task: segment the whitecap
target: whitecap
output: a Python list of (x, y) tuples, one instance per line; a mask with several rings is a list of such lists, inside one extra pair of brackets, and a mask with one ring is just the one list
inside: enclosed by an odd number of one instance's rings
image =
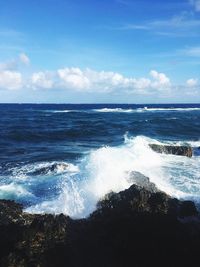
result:
[(95, 109), (92, 111), (106, 113), (112, 112), (115, 113), (117, 112), (118, 113), (129, 113), (137, 111), (133, 109), (129, 109), (115, 108), (103, 108), (101, 109)]

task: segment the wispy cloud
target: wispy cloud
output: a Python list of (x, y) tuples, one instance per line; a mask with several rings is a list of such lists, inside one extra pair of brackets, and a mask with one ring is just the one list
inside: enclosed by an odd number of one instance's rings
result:
[[(153, 9), (156, 10), (161, 10), (159, 11), (166, 10), (178, 10), (183, 9), (184, 11), (187, 7), (188, 9), (188, 2), (186, 2), (191, 0), (186, 0), (181, 2), (179, 1), (173, 0), (175, 1), (155, 1), (153, 4)], [(114, 0), (116, 3), (122, 6), (131, 7), (135, 9), (139, 10), (143, 9), (146, 4), (149, 1), (143, 0)]]
[(178, 16), (175, 16), (169, 19), (161, 20), (148, 21), (140, 24), (138, 23), (130, 23), (118, 28), (120, 30), (133, 30), (146, 31), (151, 32), (158, 35), (173, 36), (184, 36), (182, 37), (194, 35), (195, 36), (199, 36), (200, 32), (200, 19), (195, 18), (193, 15), (187, 12), (185, 12)]
[(184, 49), (180, 51), (181, 53), (187, 56), (196, 57), (200, 57), (200, 46), (196, 46), (194, 47), (189, 47)]
[(21, 44), (25, 42), (26, 40), (26, 35), (23, 33), (19, 31), (11, 29), (0, 28), (0, 32), (1, 44), (2, 46), (5, 42), (6, 46), (9, 42), (10, 45), (11, 43), (13, 47), (14, 46), (17, 44)]
[(126, 0), (116, 0), (116, 4), (117, 3), (124, 5), (130, 5), (130, 2)]
[(25, 35), (20, 32), (12, 29), (0, 29), (0, 36), (5, 37), (16, 37), (21, 38)]
[(197, 12), (200, 12), (200, 0), (189, 0), (190, 3), (194, 8)]
[(25, 65), (29, 65), (30, 64), (30, 60), (28, 56), (24, 53), (20, 53), (18, 57), (8, 60), (4, 62), (0, 62), (0, 71), (9, 71), (7, 70), (12, 71), (18, 69), (19, 65), (21, 64)]
[(24, 53), (21, 53), (19, 56), (19, 58), (20, 62), (26, 65), (29, 65), (30, 64), (30, 60), (28, 56)]

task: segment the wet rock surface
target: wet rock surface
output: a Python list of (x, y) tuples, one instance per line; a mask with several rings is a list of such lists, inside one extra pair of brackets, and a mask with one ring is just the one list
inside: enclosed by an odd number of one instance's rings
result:
[(133, 184), (137, 185), (137, 186), (145, 188), (147, 190), (152, 193), (155, 193), (159, 191), (155, 185), (155, 184), (150, 182), (150, 179), (141, 173), (136, 171), (132, 171), (129, 175), (128, 181), (132, 183)]
[[(61, 214), (57, 216), (51, 215), (35, 215), (24, 213), (21, 206), (11, 201), (0, 200), (0, 266), (5, 267), (90, 267), (134, 266), (138, 267), (143, 266), (199, 266), (200, 244), (200, 221), (198, 212), (193, 202), (189, 201), (181, 201), (171, 198), (166, 194), (155, 189), (155, 185), (149, 182), (148, 178), (144, 176), (142, 185), (133, 185), (127, 190), (117, 193), (111, 193), (107, 195), (97, 204), (97, 210), (86, 219), (78, 220), (74, 220)], [(132, 176), (139, 178), (140, 173), (136, 173)], [(146, 182), (146, 188), (143, 186)]]
[(189, 146), (178, 146), (166, 145), (150, 144), (149, 143), (150, 148), (156, 152), (160, 153), (169, 154), (178, 155), (183, 156), (192, 157), (193, 153), (193, 151), (191, 147)]

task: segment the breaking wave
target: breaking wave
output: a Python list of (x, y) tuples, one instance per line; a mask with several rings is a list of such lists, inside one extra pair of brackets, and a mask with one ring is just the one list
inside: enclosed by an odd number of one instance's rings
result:
[[(190, 158), (172, 155), (159, 154), (153, 151), (149, 146), (150, 143), (160, 143), (159, 141), (142, 136), (131, 138), (125, 136), (125, 140), (123, 145), (116, 147), (103, 147), (92, 151), (82, 159), (78, 166), (73, 166), (74, 172), (66, 171), (58, 176), (57, 185), (59, 189), (57, 195), (43, 201), (40, 201), (34, 205), (29, 206), (26, 211), (34, 213), (63, 213), (75, 218), (87, 217), (91, 212), (95, 210), (98, 201), (111, 191), (118, 192), (127, 188), (134, 182), (134, 172), (139, 172), (150, 178), (150, 181), (156, 184), (159, 189), (174, 197), (185, 199), (191, 199), (199, 201), (200, 184), (199, 175), (200, 158), (196, 157)], [(50, 179), (46, 177), (45, 179)]]

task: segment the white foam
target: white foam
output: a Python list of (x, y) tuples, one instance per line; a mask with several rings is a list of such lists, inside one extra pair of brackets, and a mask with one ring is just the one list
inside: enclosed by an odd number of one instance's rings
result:
[(188, 107), (182, 108), (173, 108), (175, 107), (167, 108), (152, 108), (148, 107), (150, 108), (145, 107), (144, 110), (145, 111), (195, 111), (200, 110), (200, 108), (186, 108)]
[(108, 108), (94, 109), (93, 111), (97, 112), (108, 113), (110, 112), (115, 113), (126, 113), (143, 112), (152, 112), (161, 111), (166, 112), (175, 111), (179, 112), (177, 111), (196, 111), (200, 110), (200, 108), (177, 108), (173, 107), (169, 108), (157, 108), (149, 107), (145, 107), (143, 108), (134, 108), (136, 109), (128, 108), (129, 109), (123, 108)]
[(101, 109), (94, 109), (95, 112), (109, 113), (110, 112), (125, 113), (129, 113), (137, 111), (135, 108), (135, 110), (133, 109), (129, 109), (115, 108), (103, 108)]
[(55, 113), (67, 113), (75, 111), (73, 110), (56, 110), (51, 112)]
[(146, 106), (142, 108), (119, 108), (121, 107), (115, 108), (105, 108), (81, 110), (67, 110), (69, 109), (63, 110), (45, 110), (42, 112), (53, 113), (69, 113), (73, 112), (88, 113), (92, 112), (111, 113), (123, 113), (148, 112), (158, 112), (162, 111), (164, 112), (177, 111), (175, 112), (182, 111), (188, 112), (191, 111), (199, 111), (200, 109), (200, 108), (196, 107), (192, 108), (186, 108), (188, 107), (180, 108), (172, 107), (160, 108), (146, 107)]
[(50, 113), (66, 113), (73, 112), (76, 110), (40, 110), (41, 112)]
[[(18, 167), (12, 168), (13, 178), (14, 179), (18, 179), (25, 180), (31, 173), (38, 172), (38, 176), (39, 175), (39, 171), (42, 170), (46, 169), (45, 175), (49, 175), (47, 174), (51, 175), (52, 173), (53, 172), (55, 174), (61, 174), (67, 172), (74, 173), (79, 172), (79, 170), (78, 166), (73, 165), (73, 164), (62, 161), (54, 161), (52, 162), (45, 162), (30, 164), (25, 165), (19, 168)], [(52, 166), (56, 166), (57, 167), (53, 169), (53, 171), (51, 169)]]
[(159, 189), (174, 197), (191, 199), (198, 198), (200, 190), (200, 182), (198, 178), (200, 162), (200, 158), (190, 158), (171, 155), (160, 154), (155, 152), (149, 147), (149, 143), (153, 143), (162, 144), (159, 141), (141, 136), (129, 139), (126, 134), (124, 144), (118, 147), (103, 147), (97, 150), (92, 151), (89, 155), (85, 157), (79, 165), (79, 173), (65, 176), (61, 184), (61, 193), (58, 198), (51, 201), (45, 201), (29, 208), (27, 211), (37, 213), (47, 212), (48, 213), (64, 213), (75, 218), (87, 217), (95, 209), (97, 201), (111, 191), (118, 192), (127, 188), (131, 185), (131, 180), (129, 176), (132, 171), (138, 171), (150, 178), (150, 181), (156, 184)]
[(0, 198), (3, 199), (20, 199), (26, 197), (30, 197), (33, 195), (25, 189), (22, 185), (19, 185), (13, 182), (12, 183), (0, 186)]

